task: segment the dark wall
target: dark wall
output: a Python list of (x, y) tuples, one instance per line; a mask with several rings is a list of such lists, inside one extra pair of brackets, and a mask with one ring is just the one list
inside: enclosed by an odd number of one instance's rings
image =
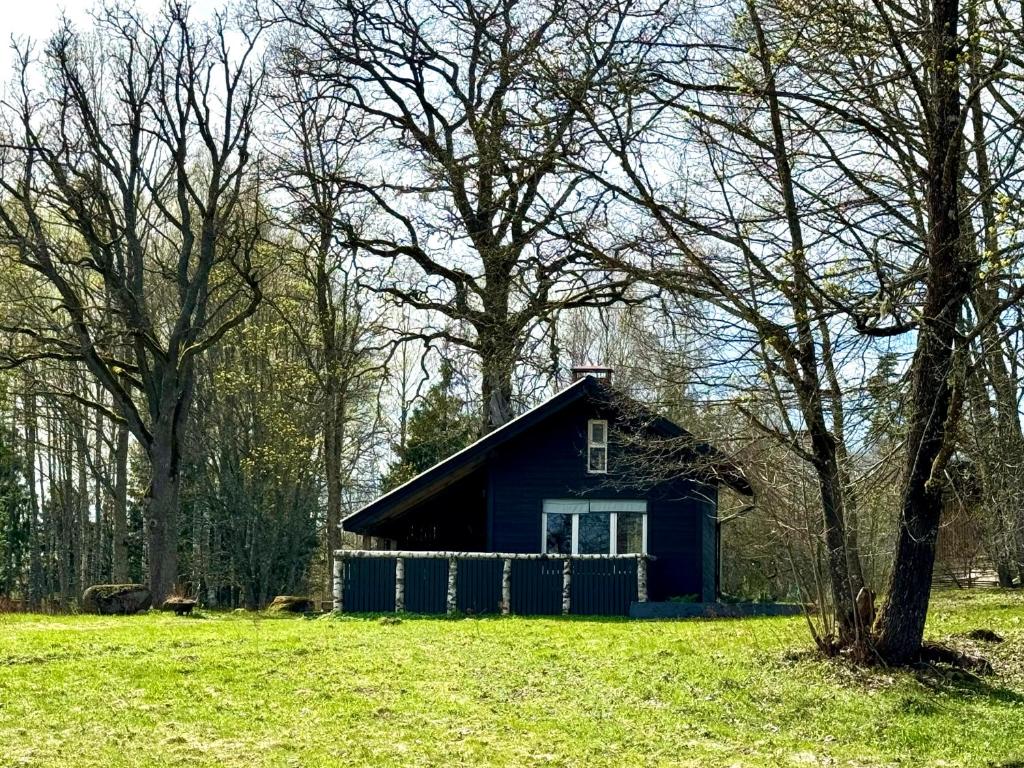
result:
[[(535, 552), (542, 551), (542, 501), (547, 498), (647, 499), (648, 503), (648, 551), (657, 558), (651, 564), (649, 574), (649, 599), (660, 600), (679, 595), (696, 595), (703, 599), (714, 599), (715, 576), (714, 516), (718, 489), (688, 478), (656, 482), (636, 481), (637, 475), (649, 474), (651, 469), (615, 441), (614, 416), (595, 404), (582, 402), (572, 405), (528, 433), (509, 442), (496, 451), (488, 463), (488, 551)], [(591, 475), (586, 472), (586, 438), (587, 420), (606, 417), (610, 425), (609, 475)]]
[(702, 602), (712, 602), (718, 599), (719, 588), (718, 582), (719, 562), (718, 519), (717, 515), (718, 505), (718, 487), (703, 485), (700, 493), (704, 506), (701, 516), (702, 522), (702, 541), (703, 581)]
[[(656, 558), (649, 566), (649, 599), (656, 601), (684, 595), (695, 596), (702, 600), (714, 600), (714, 549), (709, 554), (704, 546), (705, 521), (714, 513), (714, 507), (706, 498), (710, 489), (706, 485), (683, 479), (655, 488), (649, 497), (648, 514), (648, 552)], [(707, 580), (708, 570), (712, 576)]]

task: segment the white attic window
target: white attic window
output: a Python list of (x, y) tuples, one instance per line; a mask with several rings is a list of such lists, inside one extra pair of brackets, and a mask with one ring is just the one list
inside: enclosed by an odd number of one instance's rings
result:
[(593, 474), (602, 474), (607, 473), (608, 455), (608, 426), (606, 420), (588, 420), (588, 429), (587, 472)]

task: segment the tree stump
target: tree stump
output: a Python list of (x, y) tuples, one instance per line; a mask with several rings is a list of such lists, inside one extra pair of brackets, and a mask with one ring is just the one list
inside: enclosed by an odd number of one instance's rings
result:
[(304, 613), (314, 611), (314, 604), (313, 600), (307, 597), (295, 596), (277, 596), (268, 607), (268, 611), (274, 612), (297, 613)]
[(193, 599), (181, 597), (170, 597), (162, 604), (161, 609), (164, 611), (172, 611), (179, 616), (189, 615), (197, 605), (197, 601)]
[(111, 585), (92, 585), (84, 593), (82, 599), (82, 610), (87, 613), (106, 615), (131, 615), (149, 609), (152, 604), (152, 596), (150, 590), (143, 584), (131, 584)]
[(875, 605), (876, 596), (874, 592), (866, 587), (862, 587), (856, 596), (855, 602), (858, 624), (862, 631), (869, 632), (873, 625), (876, 616)]

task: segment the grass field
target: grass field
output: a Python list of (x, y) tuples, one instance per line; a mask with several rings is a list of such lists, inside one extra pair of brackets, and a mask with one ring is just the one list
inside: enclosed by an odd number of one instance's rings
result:
[(941, 594), (934, 603), (929, 635), (977, 648), (955, 636), (974, 627), (990, 627), (1007, 637), (1005, 643), (984, 648), (998, 673), (980, 684), (896, 672), (866, 672), (793, 654), (809, 644), (800, 618), (670, 622), (644, 622), (509, 618), (452, 620), (409, 618), (393, 623), (374, 618), (274, 619), (233, 613), (188, 619), (158, 614), (127, 618), (0, 615), (0, 766), (339, 766), (343, 765), (802, 766), (1024, 766), (1024, 593)]

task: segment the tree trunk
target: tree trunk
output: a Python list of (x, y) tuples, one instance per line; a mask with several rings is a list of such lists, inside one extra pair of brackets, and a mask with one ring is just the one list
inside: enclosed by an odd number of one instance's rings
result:
[[(97, 411), (94, 415), (94, 435), (92, 467), (92, 485), (96, 511), (91, 540), (90, 583), (94, 584), (108, 581), (106, 569), (106, 550), (109, 533), (108, 521), (109, 515), (109, 494), (104, 486), (100, 476), (109, 474), (109, 468), (104, 466), (103, 443), (104, 443), (106, 422), (102, 414)], [(97, 387), (97, 399), (102, 400), (103, 391), (101, 387)]]
[(484, 425), (483, 432), (487, 433), (511, 421), (513, 417), (511, 402), (512, 391), (511, 376), (499, 371), (485, 369), (482, 388), (482, 394), (484, 406)]
[(57, 449), (53, 458), (57, 461), (56, 471), (52, 468), (54, 460), (51, 460), (51, 477), (58, 485), (58, 493), (55, 500), (59, 506), (57, 510), (56, 532), (57, 578), (61, 608), (66, 611), (74, 598), (73, 591), (73, 580), (75, 558), (73, 528), (74, 512), (72, 508), (74, 488), (71, 478), (71, 452), (66, 430), (57, 426), (51, 409), (48, 413), (47, 426), (47, 434), (55, 437)]
[(326, 576), (328, 580), (327, 589), (332, 589), (333, 571), (332, 567), (334, 552), (341, 548), (342, 467), (344, 408), (340, 406), (344, 399), (335, 390), (334, 384), (329, 382), (324, 432), (324, 465), (327, 495), (325, 553)]
[[(1024, 588), (1024, 530), (1022, 530), (1023, 525), (1018, 522), (1015, 539), (1016, 546), (1015, 550), (1016, 554), (1016, 568), (1019, 585)], [(1018, 518), (1024, 518), (1024, 511), (1018, 508), (1017, 512)]]
[[(845, 473), (843, 473), (844, 491), (844, 520), (846, 539), (846, 547), (851, 594), (855, 596), (864, 588), (868, 586), (864, 573), (859, 540), (857, 501), (851, 501), (852, 491), (852, 485), (848, 480)], [(868, 630), (871, 628), (862, 628)]]
[(76, 537), (79, 556), (77, 574), (78, 587), (76, 593), (83, 592), (90, 584), (91, 529), (90, 522), (90, 488), (87, 471), (87, 453), (89, 449), (87, 439), (88, 420), (84, 408), (79, 410), (80, 421), (76, 428), (75, 445), (78, 453), (77, 460), (77, 516)]
[(486, 434), (511, 421), (513, 417), (512, 400), (512, 380), (517, 352), (516, 333), (503, 333), (495, 329), (488, 328), (482, 331), (478, 330), (480, 345), (478, 352), (481, 359), (482, 429), (480, 434)]
[[(850, 478), (848, 469), (850, 462), (845, 439), (845, 412), (842, 395), (842, 388), (835, 365), (832, 333), (823, 314), (818, 323), (822, 352), (821, 357), (831, 395), (832, 431), (834, 470), (840, 484), (842, 511), (850, 595), (855, 599), (866, 584), (860, 552), (857, 513), (857, 502), (853, 483)], [(858, 627), (859, 630), (869, 629)], [(818, 407), (822, 408), (819, 400)]]
[(127, 494), (129, 439), (129, 428), (123, 423), (117, 425), (116, 443), (114, 449), (114, 497), (112, 501), (112, 573), (111, 578), (113, 583), (128, 583), (127, 504)]
[(850, 559), (843, 515), (842, 480), (838, 468), (834, 441), (821, 424), (812, 436), (812, 443), (821, 498), (827, 564), (833, 596), (835, 617), (840, 643), (846, 645), (855, 640), (858, 635), (856, 622), (855, 599), (856, 593), (851, 586)]
[(154, 603), (158, 605), (173, 593), (177, 581), (178, 549), (179, 479), (175, 450), (167, 436), (162, 439), (156, 437), (150, 456), (152, 476), (146, 511), (146, 533), (149, 581)]
[(920, 654), (930, 595), (936, 544), (942, 509), (942, 474), (948, 455), (948, 442), (959, 408), (952, 391), (952, 383), (957, 326), (969, 288), (969, 274), (962, 258), (959, 192), (962, 171), (957, 29), (959, 13), (958, 0), (934, 0), (929, 31), (933, 48), (928, 66), (932, 87), (928, 136), (928, 180), (927, 203), (929, 229), (926, 250), (927, 266), (926, 289), (914, 363), (906, 445), (907, 457), (901, 496), (896, 546), (886, 600), (876, 623), (878, 652), (890, 663), (907, 664)]
[(36, 609), (40, 608), (44, 592), (44, 584), (45, 576), (42, 563), (42, 535), (40, 523), (40, 503), (36, 459), (36, 449), (38, 440), (36, 400), (32, 393), (25, 396), (25, 410), (24, 414), (26, 442), (25, 456), (26, 477), (29, 487), (30, 502), (29, 543), (30, 551), (28, 601), (30, 607)]
[(996, 562), (996, 568), (998, 583), (1001, 588), (1012, 588), (1014, 585), (1013, 572), (1008, 561), (1001, 559)]

